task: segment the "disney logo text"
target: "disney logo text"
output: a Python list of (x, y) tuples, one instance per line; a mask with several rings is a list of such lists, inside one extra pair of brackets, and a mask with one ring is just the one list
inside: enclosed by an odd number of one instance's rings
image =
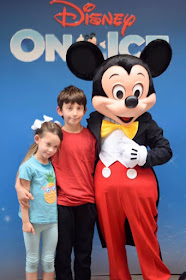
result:
[[(54, 16), (55, 20), (59, 23), (65, 28), (66, 26), (73, 27), (81, 25), (84, 21), (85, 25), (89, 24), (97, 26), (102, 24), (103, 26), (107, 23), (108, 25), (121, 26), (122, 24), (121, 35), (124, 36), (125, 34), (126, 28), (131, 26), (135, 21), (135, 19), (136, 19), (134, 15), (125, 14), (121, 13), (117, 13), (111, 14), (113, 13), (108, 12), (108, 14), (96, 13), (91, 13), (96, 7), (96, 5), (92, 3), (87, 3), (87, 4), (83, 6), (82, 11), (79, 7), (72, 3), (66, 1), (60, 0), (53, 0), (49, 3), (52, 4), (61, 4), (65, 5), (62, 10), (62, 12), (58, 13)], [(67, 7), (71, 7), (77, 13), (69, 12), (67, 11)], [(70, 21), (67, 22), (68, 17)], [(79, 19), (77, 21), (77, 19), (79, 15)]]

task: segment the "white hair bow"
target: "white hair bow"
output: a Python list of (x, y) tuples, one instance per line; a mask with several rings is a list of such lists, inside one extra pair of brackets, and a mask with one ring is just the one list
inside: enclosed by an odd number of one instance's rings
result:
[(31, 129), (36, 130), (36, 129), (40, 129), (42, 125), (44, 122), (48, 122), (53, 120), (53, 118), (45, 115), (43, 115), (44, 120), (42, 121), (38, 119), (35, 120), (33, 126), (32, 124)]

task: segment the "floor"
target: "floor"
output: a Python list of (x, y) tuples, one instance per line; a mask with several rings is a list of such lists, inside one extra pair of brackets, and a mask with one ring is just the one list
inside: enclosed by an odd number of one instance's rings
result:
[[(109, 276), (93, 276), (92, 275), (91, 280), (109, 280)], [(132, 280), (143, 280), (143, 277), (140, 275), (132, 275)], [(180, 275), (172, 275), (170, 279), (171, 280), (178, 280), (179, 276)]]

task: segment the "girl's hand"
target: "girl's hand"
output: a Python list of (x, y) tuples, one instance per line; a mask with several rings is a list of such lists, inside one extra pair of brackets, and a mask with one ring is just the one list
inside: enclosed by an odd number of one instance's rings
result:
[(33, 225), (29, 222), (25, 222), (24, 224), (23, 222), (22, 230), (25, 232), (31, 233), (35, 234), (35, 231)]

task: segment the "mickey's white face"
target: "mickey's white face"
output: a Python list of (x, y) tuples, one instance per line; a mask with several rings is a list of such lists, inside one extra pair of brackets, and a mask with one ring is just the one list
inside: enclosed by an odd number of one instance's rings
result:
[[(128, 75), (127, 71), (123, 67), (119, 66), (112, 66), (105, 71), (102, 77), (102, 87), (107, 97), (99, 96), (94, 96), (92, 100), (93, 105), (96, 110), (102, 114), (114, 120), (123, 125), (128, 125), (138, 118), (141, 115), (148, 110), (155, 104), (156, 98), (155, 93), (154, 93), (147, 97), (149, 89), (149, 76), (147, 70), (143, 66), (139, 65), (134, 65)], [(137, 98), (136, 103), (132, 108), (127, 106), (127, 98), (132, 96)]]

